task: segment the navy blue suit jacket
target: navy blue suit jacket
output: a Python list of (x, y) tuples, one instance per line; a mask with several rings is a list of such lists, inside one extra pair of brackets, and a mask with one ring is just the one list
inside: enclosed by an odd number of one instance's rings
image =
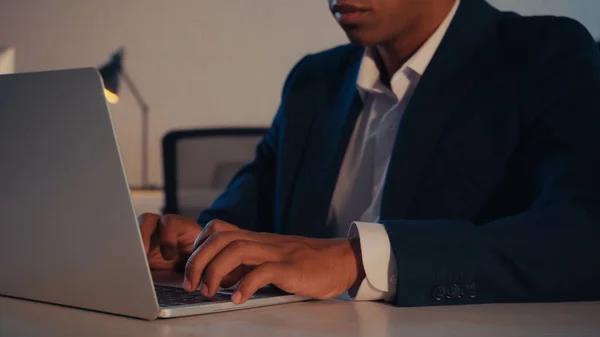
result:
[[(445, 37), (418, 85), (400, 124), (387, 175), (380, 213), (398, 263), (396, 306), (531, 301), (600, 300), (600, 76), (600, 54), (587, 29), (571, 19), (551, 17), (525, 17), (496, 10), (482, 0), (463, 0)], [(199, 219), (200, 224), (216, 218), (253, 230), (317, 237), (330, 237), (333, 231), (325, 225), (333, 191), (344, 154), (362, 105), (355, 82), (364, 48), (348, 45), (305, 57), (292, 70), (284, 87), (281, 106), (268, 133), (257, 148), (256, 159), (238, 173), (222, 196)]]

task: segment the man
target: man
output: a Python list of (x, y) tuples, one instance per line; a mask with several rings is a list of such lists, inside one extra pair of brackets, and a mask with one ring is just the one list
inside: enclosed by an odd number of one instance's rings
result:
[(399, 306), (529, 301), (600, 300), (600, 152), (600, 57), (592, 39), (581, 25), (570, 19), (551, 17), (527, 17), (500, 12), (481, 0), (332, 0), (329, 7), (353, 44), (304, 57), (291, 72), (284, 87), (281, 106), (268, 133), (257, 148), (256, 159), (238, 173), (222, 196), (196, 221), (175, 216), (143, 215), (140, 226), (152, 269), (170, 269), (186, 262), (185, 290), (199, 289), (209, 297), (220, 288), (240, 282), (231, 300), (242, 304), (260, 287), (271, 283), (286, 291), (315, 298), (332, 298), (347, 290), (358, 300), (388, 299)]

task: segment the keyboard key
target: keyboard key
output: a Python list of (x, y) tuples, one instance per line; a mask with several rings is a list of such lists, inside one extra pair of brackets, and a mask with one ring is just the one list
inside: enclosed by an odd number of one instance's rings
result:
[(221, 294), (217, 294), (212, 298), (207, 298), (201, 295), (199, 291), (196, 291), (189, 293), (182, 289), (167, 286), (155, 285), (155, 290), (160, 307), (170, 307), (199, 304), (209, 302), (221, 302), (230, 301), (230, 296)]

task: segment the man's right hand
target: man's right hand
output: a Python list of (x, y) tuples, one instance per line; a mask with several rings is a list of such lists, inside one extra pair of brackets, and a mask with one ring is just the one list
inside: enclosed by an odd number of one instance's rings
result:
[(203, 229), (195, 220), (176, 215), (166, 215), (162, 216), (149, 213), (141, 215), (138, 220), (145, 250), (151, 270), (164, 270), (183, 269), (188, 258), (193, 252), (194, 244), (196, 239)]

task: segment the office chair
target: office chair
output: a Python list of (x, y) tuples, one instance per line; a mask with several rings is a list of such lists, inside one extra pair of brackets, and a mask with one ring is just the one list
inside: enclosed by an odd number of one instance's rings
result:
[(162, 144), (163, 154), (165, 205), (163, 210), (164, 214), (177, 214), (194, 219), (198, 217), (203, 210), (209, 207), (212, 203), (225, 189), (234, 175), (240, 168), (254, 159), (256, 147), (267, 131), (267, 128), (226, 128), (224, 129), (211, 129), (179, 130), (170, 132), (164, 136)]

